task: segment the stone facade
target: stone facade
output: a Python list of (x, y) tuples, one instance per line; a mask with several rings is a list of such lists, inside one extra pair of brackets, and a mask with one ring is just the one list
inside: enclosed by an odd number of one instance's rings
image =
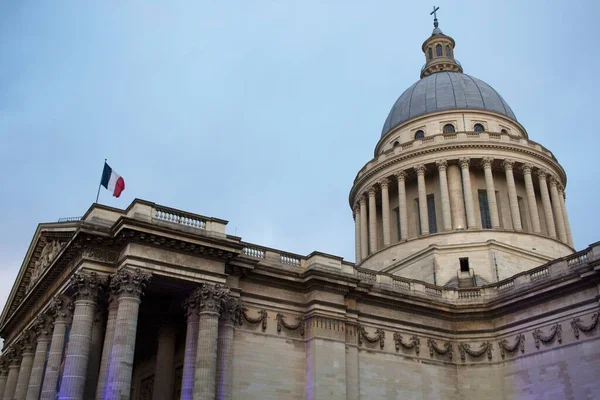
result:
[[(564, 198), (566, 174), (551, 152), (528, 138), (526, 130), (508, 113), (454, 108), (417, 116), (385, 131), (375, 150), (375, 157), (360, 170), (349, 195), (354, 220), (356, 263), (317, 251), (305, 256), (252, 244), (226, 233), (226, 221), (136, 200), (124, 210), (95, 204), (80, 219), (39, 225), (0, 319), (0, 334), (5, 340), (0, 362), (0, 399), (137, 399), (351, 399), (410, 398), (445, 399), (600, 398), (600, 242), (575, 253)], [(445, 71), (460, 73), (462, 67), (453, 60), (454, 40), (442, 34), (437, 27), (422, 49), (448, 45), (445, 55), (430, 56), (422, 77)]]

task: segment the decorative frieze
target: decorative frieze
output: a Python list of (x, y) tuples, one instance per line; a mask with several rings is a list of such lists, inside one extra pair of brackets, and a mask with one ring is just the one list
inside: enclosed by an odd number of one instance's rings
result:
[(469, 344), (465, 343), (459, 343), (458, 348), (460, 355), (461, 359), (464, 363), (466, 356), (464, 355), (468, 354), (472, 357), (476, 358), (480, 357), (487, 353), (487, 357), (491, 362), (492, 356), (492, 352), (493, 346), (491, 342), (483, 342), (478, 350), (472, 350)]
[(499, 348), (500, 348), (501, 356), (504, 360), (505, 356), (506, 351), (507, 352), (511, 353), (515, 352), (520, 349), (521, 353), (524, 354), (525, 350), (524, 344), (525, 340), (525, 336), (522, 334), (516, 334), (515, 341), (512, 345), (508, 345), (508, 339), (503, 339), (498, 342)]
[(276, 317), (277, 323), (277, 331), (279, 334), (284, 326), (287, 329), (292, 331), (299, 330), (300, 335), (303, 337), (305, 333), (304, 317), (297, 317), (297, 324), (288, 324), (285, 320), (285, 316), (281, 313), (277, 313)]
[(90, 259), (103, 262), (112, 263), (116, 262), (118, 260), (119, 254), (118, 252), (110, 251), (111, 250), (95, 247), (89, 247), (84, 250), (83, 255), (84, 258)]
[(417, 356), (419, 355), (420, 349), (420, 340), (416, 335), (411, 336), (409, 342), (404, 342), (401, 333), (395, 332), (393, 336), (395, 344), (396, 351), (399, 351), (401, 346), (405, 349), (409, 350), (414, 348)]
[(380, 328), (376, 328), (374, 336), (369, 336), (366, 331), (366, 329), (361, 325), (357, 325), (358, 337), (358, 344), (361, 345), (363, 344), (363, 341), (367, 341), (369, 343), (374, 343), (379, 342), (380, 349), (384, 350), (383, 349), (385, 344), (385, 332)]
[(118, 297), (125, 296), (135, 297), (139, 298), (142, 294), (142, 292), (152, 275), (139, 269), (132, 270), (125, 268), (120, 268), (111, 278), (110, 283), (110, 287), (113, 294)]
[(250, 317), (248, 314), (248, 310), (247, 308), (243, 308), (242, 313), (243, 319), (247, 322), (251, 324), (254, 324), (261, 323), (262, 331), (266, 331), (267, 327), (267, 323), (268, 313), (266, 310), (262, 309), (257, 311), (259, 316), (255, 317)]
[(60, 242), (59, 240), (52, 240), (46, 242), (44, 246), (38, 259), (34, 262), (28, 285), (27, 284), (26, 293), (30, 290), (40, 277), (53, 262), (64, 246), (64, 242)]
[(599, 317), (599, 313), (594, 313), (591, 318), (590, 324), (583, 324), (583, 323), (578, 316), (571, 321), (571, 325), (573, 330), (574, 335), (578, 340), (580, 335), (580, 331), (587, 332), (591, 332), (595, 330), (598, 325)]
[(445, 342), (443, 347), (441, 348), (440, 348), (435, 340), (430, 338), (427, 343), (428, 343), (428, 347), (430, 352), (430, 357), (433, 357), (434, 353), (434, 352), (441, 356), (448, 355), (448, 360), (452, 361), (453, 355), (453, 349), (452, 344), (448, 341)]
[(546, 344), (550, 343), (556, 338), (557, 342), (562, 344), (562, 327), (560, 323), (558, 323), (551, 327), (549, 334), (544, 334), (539, 328), (535, 329), (532, 334), (534, 338), (536, 348), (539, 349), (540, 345), (540, 341)]

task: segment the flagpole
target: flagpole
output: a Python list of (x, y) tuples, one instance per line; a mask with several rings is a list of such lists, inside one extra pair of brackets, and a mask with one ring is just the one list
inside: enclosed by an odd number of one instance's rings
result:
[[(103, 172), (101, 175), (101, 179), (99, 183), (97, 194), (96, 200), (95, 203), (98, 203), (99, 195), (101, 187)], [(102, 171), (104, 171), (104, 165), (105, 165), (107, 161), (106, 157), (105, 159)]]

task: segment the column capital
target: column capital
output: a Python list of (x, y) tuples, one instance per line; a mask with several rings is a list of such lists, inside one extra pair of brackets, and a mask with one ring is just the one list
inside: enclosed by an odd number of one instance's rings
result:
[(197, 297), (197, 306), (199, 313), (206, 312), (220, 313), (222, 309), (222, 299), (228, 294), (228, 290), (219, 284), (214, 284), (203, 283), (200, 287), (196, 289), (195, 294)]
[(17, 342), (17, 346), (19, 350), (22, 354), (33, 354), (35, 351), (35, 339), (36, 335), (32, 330), (28, 330), (23, 333), (21, 337)]
[(52, 328), (52, 318), (45, 314), (41, 314), (36, 317), (32, 328), (36, 335), (38, 341), (49, 341), (51, 338)]
[(532, 164), (528, 163), (524, 163), (521, 168), (523, 173), (527, 175), (527, 174), (531, 174), (534, 167)]
[(561, 184), (563, 183), (558, 182), (557, 185), (557, 189), (560, 195), (562, 193), (564, 197), (564, 189), (565, 189), (563, 185)]
[(503, 162), (503, 166), (506, 171), (511, 170), (513, 169), (515, 162), (514, 160), (510, 159), (505, 159)]
[(8, 362), (8, 366), (9, 368), (13, 368), (17, 367), (18, 368), (21, 361), (21, 352), (17, 347), (19, 346), (13, 346), (7, 350), (6, 353), (6, 358)]
[(462, 170), (463, 169), (468, 169), (470, 164), (470, 158), (466, 157), (462, 157), (464, 158), (459, 158), (459, 164)]
[(538, 169), (537, 171), (537, 175), (539, 180), (546, 180), (546, 178), (548, 174), (546, 170), (542, 169)]
[(360, 212), (360, 203), (358, 202), (356, 202), (353, 207), (352, 209), (353, 213), (353, 217)]
[(386, 187), (386, 189), (389, 185), (389, 180), (386, 178), (384, 178), (379, 181), (379, 184), (381, 188)]
[(70, 299), (63, 295), (59, 295), (54, 298), (50, 307), (50, 311), (55, 323), (60, 322), (69, 322), (72, 317), (74, 306), (73, 302)]
[(360, 196), (359, 201), (358, 201), (360, 206), (366, 205), (366, 199), (364, 194)]
[(132, 270), (125, 268), (121, 268), (116, 273), (111, 276), (110, 287), (113, 294), (118, 297), (134, 297), (138, 298), (141, 297), (143, 290), (152, 276), (150, 273), (144, 272), (139, 269)]
[(8, 374), (8, 362), (7, 358), (3, 355), (1, 356), (0, 357), (0, 376), (6, 377)]
[(437, 168), (439, 171), (446, 170), (448, 165), (447, 160), (437, 160), (436, 163)]
[(422, 175), (424, 175), (426, 171), (426, 168), (424, 164), (419, 164), (414, 167), (415, 173), (416, 171), (417, 176)]
[(190, 296), (189, 296), (183, 301), (182, 306), (185, 311), (186, 317), (189, 321), (190, 316), (197, 315), (198, 313), (198, 294), (196, 289)]
[(559, 183), (558, 179), (554, 176), (553, 175), (549, 175), (548, 178), (550, 188), (554, 186), (558, 188)]
[(70, 280), (70, 285), (75, 291), (75, 301), (82, 300), (87, 300), (96, 302), (102, 293), (103, 293), (108, 282), (108, 277), (99, 275), (95, 272), (78, 272), (72, 276)]
[(395, 172), (394, 171), (394, 175), (398, 181), (405, 180), (406, 178), (406, 174), (403, 170), (399, 170)]
[(376, 195), (376, 188), (373, 186), (369, 188), (367, 192), (367, 196), (370, 198), (371, 197), (375, 197)]
[(232, 296), (229, 294), (223, 297), (222, 304), (221, 319), (223, 322), (233, 324), (231, 325), (241, 324), (242, 322), (244, 306), (242, 301), (238, 298)]
[(484, 169), (487, 168), (491, 168), (494, 160), (494, 158), (490, 157), (485, 157), (483, 158), (482, 159), (481, 164)]

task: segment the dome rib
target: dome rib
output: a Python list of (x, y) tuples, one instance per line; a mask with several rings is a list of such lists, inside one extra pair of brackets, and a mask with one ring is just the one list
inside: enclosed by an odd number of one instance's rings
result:
[(443, 71), (424, 77), (404, 91), (394, 104), (383, 126), (382, 137), (398, 125), (410, 120), (433, 112), (460, 109), (485, 110), (501, 114), (515, 121), (518, 121), (512, 110), (497, 91), (484, 81), (459, 72)]

